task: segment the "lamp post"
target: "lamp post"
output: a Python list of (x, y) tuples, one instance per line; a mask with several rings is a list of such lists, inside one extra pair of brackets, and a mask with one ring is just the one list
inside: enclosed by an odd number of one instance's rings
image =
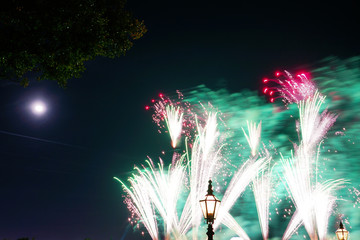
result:
[(213, 182), (210, 179), (209, 182), (207, 193), (204, 200), (200, 200), (200, 205), (205, 219), (208, 226), (207, 232), (208, 240), (213, 240), (213, 237), (214, 233), (212, 225), (217, 215), (219, 206), (221, 201), (216, 198), (213, 193), (212, 187), (211, 183)]
[(349, 231), (346, 230), (343, 225), (342, 221), (340, 219), (340, 224), (338, 229), (336, 231), (336, 233), (335, 231), (338, 240), (346, 240), (348, 239)]

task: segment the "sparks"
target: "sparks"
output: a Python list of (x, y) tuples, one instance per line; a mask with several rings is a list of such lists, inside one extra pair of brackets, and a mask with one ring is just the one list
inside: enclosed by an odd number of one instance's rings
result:
[[(167, 169), (162, 159), (154, 163), (150, 158), (143, 167), (135, 168), (135, 172), (129, 180), (129, 186), (119, 180), (126, 194), (126, 205), (136, 218), (128, 221), (142, 223), (152, 239), (202, 239), (204, 234), (201, 229), (201, 213), (198, 201), (203, 198), (209, 178), (213, 179), (216, 196), (222, 200), (221, 209), (214, 224), (214, 232), (222, 225), (227, 226), (221, 231), (231, 231), (232, 235), (236, 234), (239, 238), (249, 240), (255, 233), (247, 232), (235, 210), (240, 197), (249, 200), (249, 194), (243, 194), (250, 189), (254, 191), (254, 207), (253, 211), (257, 211), (262, 238), (268, 239), (271, 226), (269, 222), (271, 215), (270, 200), (286, 205), (285, 209), (276, 208), (274, 213), (290, 220), (282, 239), (290, 239), (300, 227), (304, 227), (310, 239), (326, 239), (329, 218), (339, 200), (337, 191), (347, 182), (343, 179), (327, 179), (319, 174), (321, 143), (329, 130), (336, 120), (336, 114), (321, 110), (325, 99), (317, 90), (313, 84), (306, 86), (307, 76), (300, 72), (295, 78), (286, 72), (277, 76), (283, 85), (275, 80), (264, 79), (263, 82), (269, 84), (262, 91), (271, 96), (272, 101), (280, 97), (285, 99), (287, 104), (296, 103), (298, 108), (293, 108), (292, 117), (298, 115), (293, 113), (298, 110), (299, 116), (295, 131), (299, 136), (299, 143), (294, 145), (293, 151), (284, 157), (276, 148), (276, 144), (260, 142), (268, 130), (262, 133), (262, 128), (278, 128), (284, 126), (279, 124), (275, 126), (270, 122), (277, 113), (272, 105), (259, 113), (257, 98), (239, 94), (235, 94), (226, 99), (228, 108), (226, 114), (216, 110), (212, 103), (202, 104), (195, 96), (201, 93), (197, 90), (193, 91), (192, 100), (188, 102), (183, 100), (182, 93), (177, 100), (161, 94), (151, 107), (154, 121), (162, 132), (169, 132), (174, 151), (171, 163)], [(212, 102), (224, 105), (224, 92), (215, 93)], [(262, 117), (263, 121), (247, 121), (247, 129), (243, 129), (238, 126), (246, 122), (246, 118)], [(240, 111), (233, 110), (237, 104), (243, 104)], [(241, 209), (243, 214), (250, 210), (247, 205)], [(249, 102), (255, 103), (256, 107), (246, 108)], [(178, 144), (182, 135), (185, 139), (184, 144)], [(238, 101), (245, 96), (246, 104)], [(277, 191), (279, 185), (285, 190)], [(301, 84), (305, 84), (303, 93)], [(270, 152), (275, 153), (274, 160)], [(272, 167), (277, 164), (277, 169)]]
[(166, 113), (165, 118), (166, 124), (168, 128), (172, 142), (172, 147), (176, 149), (177, 143), (182, 133), (183, 119), (183, 113), (180, 113), (180, 109), (179, 107), (175, 108), (174, 106), (168, 106), (170, 105), (166, 106)]
[[(284, 74), (277, 72), (275, 73), (276, 79), (265, 79), (267, 80), (262, 82), (265, 84), (271, 83), (274, 90), (269, 92), (271, 97), (275, 92), (288, 103), (294, 103), (292, 102), (298, 103), (302, 100), (305, 100), (314, 95), (317, 89), (315, 85), (311, 80), (307, 78), (305, 74), (299, 74), (294, 77), (288, 72), (284, 70)], [(273, 98), (272, 102), (277, 98)], [(264, 92), (265, 94), (268, 92)]]

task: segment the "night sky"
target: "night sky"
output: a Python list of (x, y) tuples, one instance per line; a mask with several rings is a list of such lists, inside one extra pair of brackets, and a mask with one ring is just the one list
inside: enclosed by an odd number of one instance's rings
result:
[[(127, 6), (137, 17), (144, 20), (148, 31), (123, 58), (111, 59), (99, 58), (87, 63), (87, 69), (81, 78), (70, 80), (67, 89), (62, 89), (54, 82), (46, 81), (38, 82), (34, 81), (26, 88), (3, 81), (0, 86), (0, 239), (15, 239), (23, 237), (34, 237), (38, 240), (82, 240), (87, 237), (93, 240), (136, 239), (140, 236), (133, 233), (127, 222), (129, 215), (123, 201), (121, 185), (113, 179), (114, 175), (126, 181), (135, 164), (141, 164), (147, 155), (157, 159), (163, 149), (170, 149), (168, 135), (158, 135), (156, 125), (152, 123), (151, 113), (143, 108), (161, 92), (172, 95), (177, 89), (184, 90), (203, 84), (213, 89), (225, 87), (234, 93), (244, 89), (259, 90), (261, 78), (279, 69), (295, 70), (314, 67), (318, 61), (329, 56), (344, 58), (360, 55), (359, 18), (359, 6), (353, 1), (340, 1), (336, 4), (328, 2), (324, 5), (301, 1), (276, 3), (270, 1), (266, 4), (259, 1), (176, 1), (153, 1), (129, 0)], [(34, 116), (27, 107), (34, 99), (43, 99), (48, 105), (48, 112), (43, 116)]]

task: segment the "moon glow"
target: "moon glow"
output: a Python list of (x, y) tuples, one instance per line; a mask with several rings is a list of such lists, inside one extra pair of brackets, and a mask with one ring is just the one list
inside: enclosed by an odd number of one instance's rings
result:
[(45, 103), (41, 101), (34, 101), (31, 105), (31, 109), (32, 113), (38, 116), (40, 116), (44, 114), (46, 112), (47, 108)]

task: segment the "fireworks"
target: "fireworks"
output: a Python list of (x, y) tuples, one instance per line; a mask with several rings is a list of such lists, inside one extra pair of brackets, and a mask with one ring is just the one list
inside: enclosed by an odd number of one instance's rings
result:
[(284, 73), (277, 72), (275, 73), (276, 79), (272, 79), (264, 78), (263, 83), (267, 86), (263, 88), (263, 93), (269, 96), (272, 103), (277, 98), (283, 98), (289, 103), (298, 103), (302, 100), (305, 100), (310, 97), (314, 95), (316, 90), (315, 84), (310, 80), (307, 77), (304, 73), (299, 74), (295, 76), (295, 77), (285, 70)]
[(199, 200), (204, 196), (204, 189), (206, 189), (208, 180), (213, 177), (217, 164), (220, 159), (219, 154), (219, 150), (221, 149), (221, 145), (214, 145), (219, 135), (217, 128), (216, 114), (212, 114), (210, 113), (207, 121), (205, 127), (201, 127), (198, 123), (198, 131), (199, 133), (194, 142), (192, 148), (189, 164), (190, 192), (184, 209), (182, 219), (191, 219), (191, 221), (182, 221), (187, 223), (182, 232), (186, 232), (190, 227), (190, 222), (193, 233), (193, 238), (197, 239), (197, 230), (201, 221), (201, 212), (199, 206)]
[[(293, 202), (296, 207), (296, 214), (290, 222), (289, 226), (284, 234), (283, 239), (288, 239), (302, 223), (311, 239), (324, 239), (326, 236), (328, 219), (336, 198), (333, 194), (337, 187), (344, 183), (344, 180), (330, 181), (323, 184), (319, 183), (317, 176), (318, 155), (314, 150), (334, 123), (336, 119), (336, 115), (327, 112), (326, 110), (320, 115), (321, 106), (324, 101), (324, 97), (320, 96), (316, 89), (313, 95), (308, 95), (306, 99), (298, 101), (300, 119), (300, 123), (301, 141), (299, 147), (296, 148), (295, 155), (290, 159), (283, 159), (282, 163), (284, 171), (284, 177)], [(313, 89), (313, 85), (307, 84), (310, 90), (305, 92), (310, 93)]]
[(123, 182), (116, 178), (122, 185), (124, 189), (129, 195), (132, 201), (128, 202), (135, 205), (130, 208), (135, 211), (134, 214), (138, 216), (144, 224), (150, 235), (154, 239), (158, 239), (158, 229), (157, 218), (155, 214), (155, 210), (159, 213), (164, 221), (166, 231), (165, 234), (165, 239), (169, 239), (171, 234), (175, 236), (179, 236), (179, 229), (176, 204), (180, 193), (181, 185), (178, 183), (183, 181), (185, 171), (185, 167), (181, 164), (181, 160), (180, 158), (174, 166), (170, 166), (167, 172), (164, 171), (164, 165), (161, 159), (157, 170), (151, 160), (147, 161), (149, 168), (143, 167), (143, 169), (136, 168), (138, 174), (134, 174), (129, 180), (132, 188), (128, 188)]
[[(289, 196), (292, 211), (285, 210), (291, 218), (283, 235), (283, 239), (290, 239), (303, 225), (310, 239), (326, 239), (330, 216), (334, 211), (336, 201), (340, 199), (337, 192), (347, 182), (340, 178), (333, 180), (324, 176), (325, 163), (321, 157), (323, 140), (337, 119), (337, 115), (322, 109), (325, 99), (318, 91), (314, 83), (303, 74), (294, 77), (285, 70), (283, 74), (278, 73), (275, 80), (266, 80), (267, 88), (263, 91), (273, 98), (282, 97), (289, 107), (289, 113), (279, 112), (275, 114), (270, 106), (262, 106), (258, 99), (247, 97), (256, 107), (237, 106), (239, 97), (236, 93), (227, 99), (222, 97), (222, 91), (206, 95), (214, 97), (211, 104), (205, 105), (199, 103), (193, 95), (200, 96), (201, 91), (193, 91), (191, 101), (184, 101), (182, 94), (177, 93), (179, 99), (174, 100), (162, 95), (151, 108), (155, 110), (153, 118), (160, 131), (168, 130), (174, 148), (178, 145), (181, 134), (185, 136), (183, 145), (185, 154), (181, 155), (175, 152), (173, 162), (169, 168), (165, 168), (162, 159), (156, 166), (150, 159), (145, 167), (136, 168), (136, 173), (129, 179), (130, 187), (120, 181), (127, 196), (126, 205), (145, 227), (152, 239), (202, 239), (205, 232), (200, 231), (201, 225), (201, 211), (198, 201), (204, 197), (209, 177), (214, 181), (215, 195), (223, 201), (214, 224), (214, 232), (222, 225), (226, 225), (221, 234), (227, 234), (225, 238), (237, 236), (242, 239), (259, 238), (260, 231), (263, 239), (268, 239), (272, 226), (268, 219), (271, 214), (271, 196), (277, 195), (277, 204)], [(283, 128), (281, 124), (277, 126), (273, 124), (274, 116), (296, 115), (295, 108), (291, 108), (290, 103), (296, 103), (299, 119), (296, 124), (291, 125), (293, 131), (299, 135), (299, 144), (293, 144), (294, 148), (290, 157), (279, 157), (278, 151), (286, 156), (286, 147), (271, 143), (261, 143), (260, 136), (270, 139), (278, 137), (278, 135), (269, 136), (269, 130), (262, 133), (262, 128), (272, 129)], [(248, 211), (257, 211), (260, 224), (259, 235), (249, 229), (245, 215)], [(225, 99), (233, 104), (226, 103), (229, 108), (225, 114), (216, 110), (212, 105), (225, 105)], [(250, 196), (246, 192), (251, 185), (255, 198), (252, 210), (248, 203)], [(246, 199), (246, 205), (241, 205), (241, 218), (237, 212), (239, 199)], [(277, 189), (279, 185), (286, 187), (286, 192)], [(276, 168), (271, 167), (273, 162), (279, 162)], [(247, 122), (247, 132), (242, 126)], [(243, 153), (247, 152), (250, 148), (250, 157)], [(260, 109), (261, 105), (262, 113), (254, 114)], [(281, 152), (275, 148), (281, 146)], [(245, 135), (240, 136), (239, 131)]]
[(320, 110), (325, 98), (316, 91), (313, 97), (306, 99), (306, 101), (299, 101), (300, 126), (302, 142), (303, 146), (307, 148), (307, 152), (313, 150), (316, 146), (324, 137), (336, 120), (337, 116), (334, 114), (328, 112), (325, 110), (320, 116)]
[(243, 128), (242, 129), (247, 140), (251, 149), (251, 152), (253, 158), (256, 155), (260, 141), (261, 131), (261, 121), (256, 127), (256, 123), (248, 122), (247, 120), (248, 132), (249, 130), (249, 134), (248, 136)]
[(253, 188), (256, 205), (257, 210), (261, 229), (262, 235), (264, 240), (268, 239), (269, 231), (269, 207), (272, 188), (271, 177), (271, 173), (270, 169), (266, 169), (260, 172), (262, 173), (253, 181)]
[[(242, 165), (232, 178), (230, 183), (226, 190), (226, 191), (222, 199), (221, 208), (221, 212), (220, 210), (218, 216), (213, 229), (217, 229), (220, 225), (222, 223), (230, 228), (236, 232), (236, 229), (242, 229), (235, 221), (231, 221), (231, 224), (228, 223), (228, 217), (230, 209), (233, 207), (236, 201), (241, 195), (245, 190), (246, 188), (256, 176), (266, 165), (269, 159), (265, 158), (261, 158), (256, 161), (249, 160)], [(243, 231), (239, 231), (243, 234), (238, 236), (248, 240), (250, 238)]]
[(166, 110), (165, 119), (172, 142), (172, 147), (176, 149), (177, 142), (181, 135), (183, 122), (183, 113), (180, 113), (180, 109), (179, 107), (175, 108), (175, 107), (171, 105), (167, 105), (169, 106), (166, 106)]

